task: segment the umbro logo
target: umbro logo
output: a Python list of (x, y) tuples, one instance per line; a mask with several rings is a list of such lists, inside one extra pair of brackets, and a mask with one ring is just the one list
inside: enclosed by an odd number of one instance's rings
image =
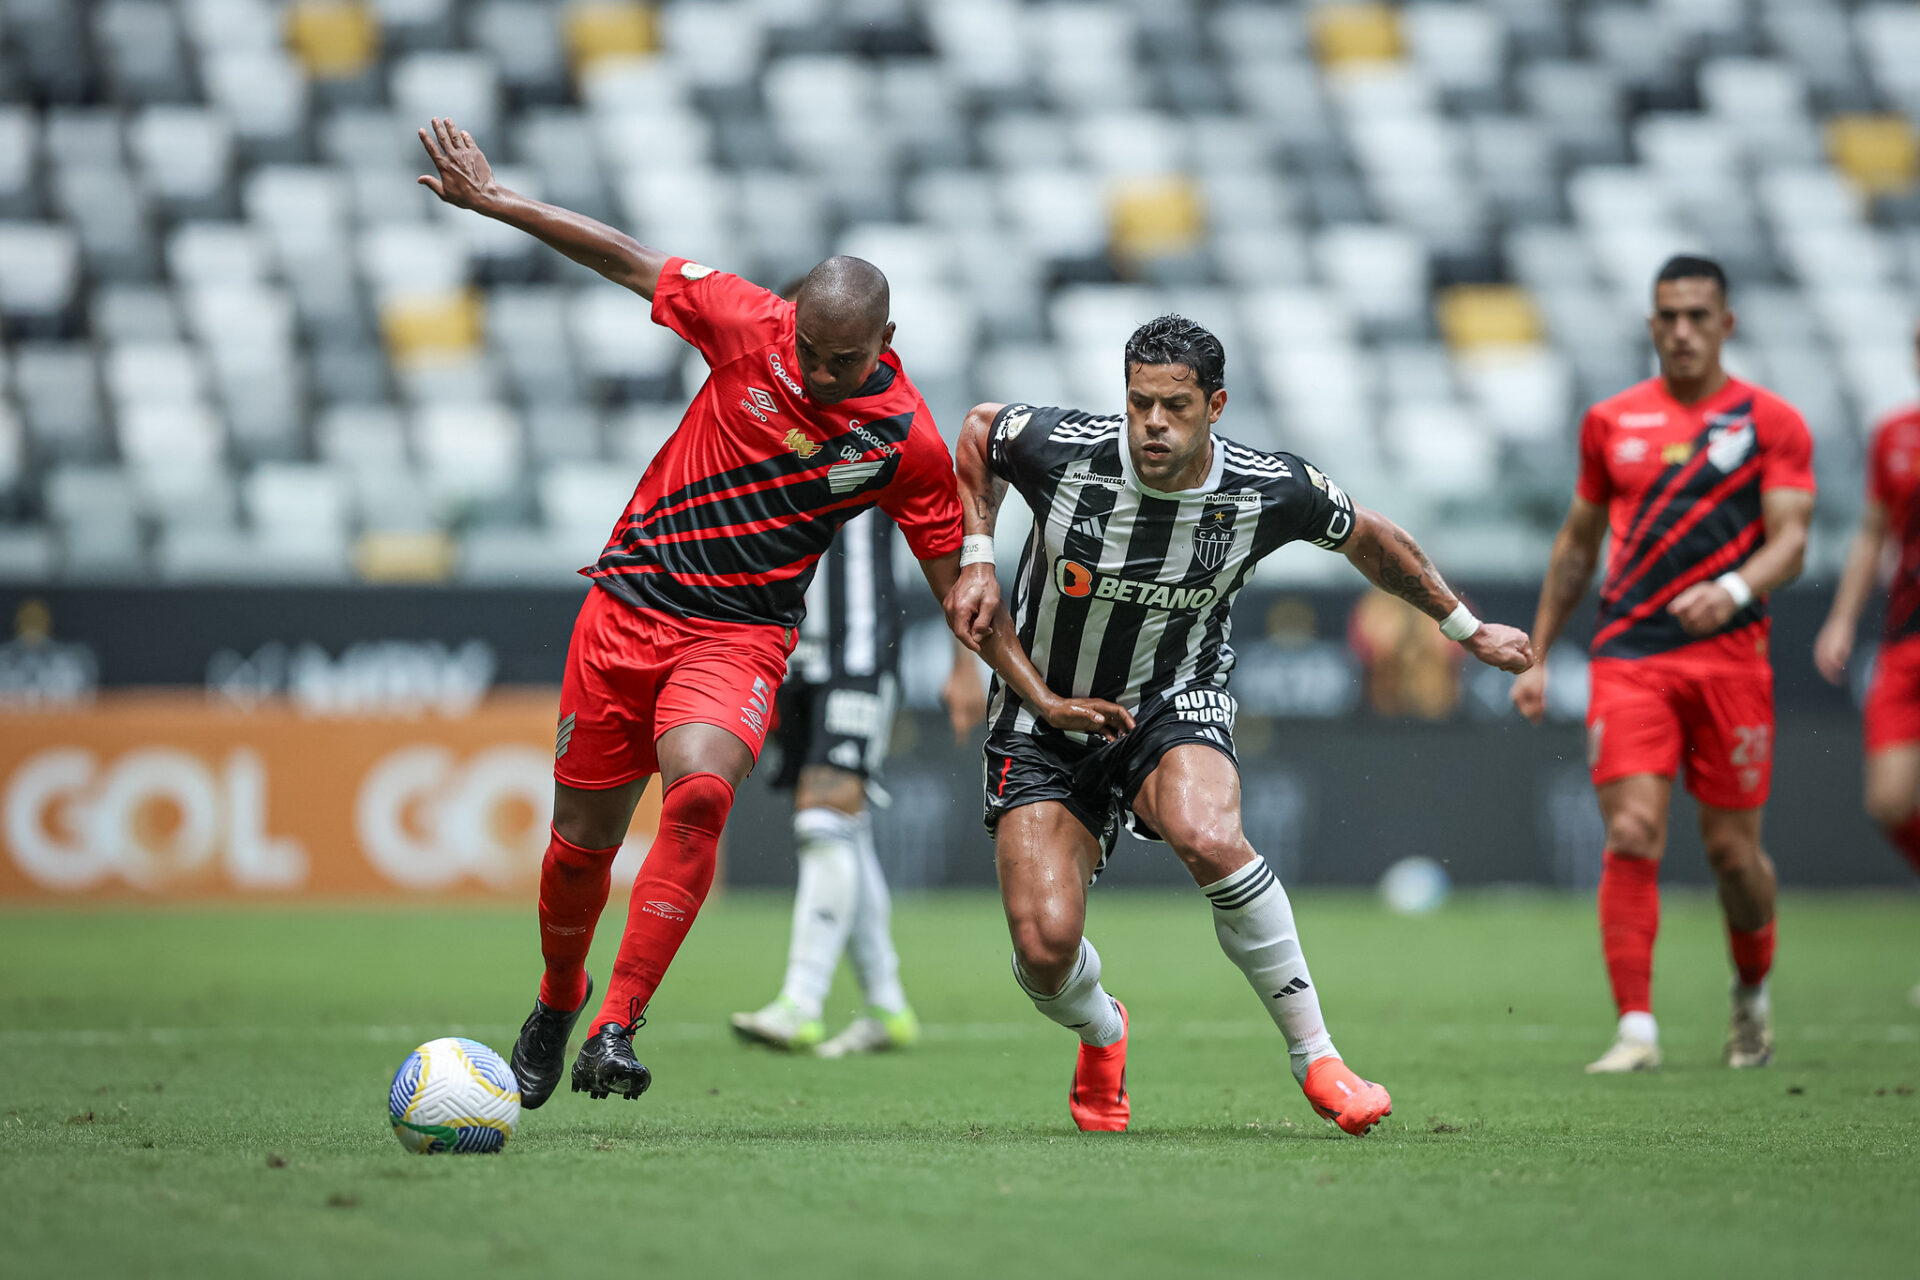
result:
[(749, 388), (749, 394), (754, 404), (766, 413), (776, 413), (780, 410), (771, 393), (762, 388), (755, 386)]
[(556, 737), (555, 759), (564, 757), (570, 746), (570, 741), (576, 721), (577, 713), (570, 713), (561, 720), (558, 726)]
[(679, 921), (688, 918), (685, 909), (674, 903), (654, 900), (650, 900), (643, 903), (642, 910), (668, 920)]
[(1296, 977), (1278, 991), (1274, 993), (1272, 998), (1279, 999), (1302, 993), (1310, 989), (1310, 983), (1303, 977)]

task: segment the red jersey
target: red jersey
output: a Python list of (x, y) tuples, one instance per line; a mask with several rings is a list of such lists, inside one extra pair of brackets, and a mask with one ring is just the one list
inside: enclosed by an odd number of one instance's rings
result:
[(653, 318), (699, 349), (711, 370), (675, 432), (648, 466), (598, 562), (582, 572), (629, 605), (689, 617), (797, 627), (816, 563), (842, 524), (877, 503), (901, 527), (916, 558), (932, 559), (954, 552), (961, 544), (961, 514), (952, 460), (923, 400), (890, 350), (855, 396), (832, 406), (812, 402), (798, 379), (793, 304), (736, 276), (675, 257), (662, 270), (653, 301)]
[(1920, 403), (1887, 415), (1875, 427), (1869, 450), (1867, 486), (1868, 498), (1884, 506), (1891, 530), (1901, 543), (1898, 567), (1891, 583), (1883, 635), (1889, 642), (1920, 633)]
[(1680, 405), (1656, 376), (1593, 406), (1581, 424), (1578, 496), (1608, 506), (1612, 541), (1592, 652), (1595, 657), (1643, 658), (1686, 649), (1688, 657), (1745, 662), (1765, 659), (1768, 625), (1765, 599), (1757, 598), (1709, 637), (1690, 636), (1666, 608), (1687, 587), (1739, 567), (1765, 539), (1760, 495), (1771, 488), (1814, 489), (1811, 436), (1797, 410), (1765, 389), (1734, 379), (1699, 404)]

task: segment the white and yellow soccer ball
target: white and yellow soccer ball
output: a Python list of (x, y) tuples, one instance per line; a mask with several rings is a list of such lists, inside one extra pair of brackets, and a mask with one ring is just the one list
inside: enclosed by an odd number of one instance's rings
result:
[(394, 1077), (390, 1092), (390, 1118), (394, 1133), (404, 1147), (417, 1154), (460, 1153), (488, 1153), (500, 1151), (515, 1131), (520, 1113), (520, 1088), (507, 1063), (492, 1048), (467, 1038), (446, 1037), (425, 1043), (410, 1054)]

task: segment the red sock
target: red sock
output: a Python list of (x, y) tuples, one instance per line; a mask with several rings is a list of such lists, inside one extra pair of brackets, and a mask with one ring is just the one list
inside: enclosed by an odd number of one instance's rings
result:
[(1621, 855), (1609, 850), (1604, 853), (1598, 900), (1603, 952), (1618, 1013), (1651, 1012), (1651, 982), (1653, 951), (1659, 923), (1658, 860)]
[(595, 1032), (608, 1023), (634, 1026), (686, 936), (708, 892), (715, 874), (718, 840), (734, 798), (734, 788), (718, 775), (703, 772), (687, 775), (675, 781), (664, 793), (657, 835), (634, 884), (626, 924), (606, 996), (591, 1028)]
[(1897, 827), (1883, 829), (1888, 839), (1903, 856), (1916, 873), (1920, 875), (1920, 810), (1918, 810), (1903, 823)]
[(592, 851), (570, 843), (553, 830), (541, 869), (539, 904), (541, 946), (546, 965), (540, 987), (540, 1000), (551, 1007), (572, 1011), (586, 994), (587, 977), (584, 965), (592, 943), (595, 926), (608, 898), (611, 865), (620, 847)]
[(1729, 928), (1730, 951), (1741, 984), (1750, 988), (1757, 985), (1769, 974), (1775, 947), (1775, 920), (1771, 920), (1756, 930), (1742, 932)]

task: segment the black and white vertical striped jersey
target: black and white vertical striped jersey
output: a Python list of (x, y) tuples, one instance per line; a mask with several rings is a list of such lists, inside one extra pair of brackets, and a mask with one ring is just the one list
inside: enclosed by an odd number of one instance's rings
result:
[[(1235, 660), (1229, 640), (1231, 605), (1259, 560), (1292, 540), (1337, 550), (1352, 535), (1353, 513), (1347, 494), (1295, 454), (1255, 451), (1214, 434), (1211, 470), (1200, 486), (1183, 492), (1156, 492), (1137, 479), (1125, 440), (1125, 417), (1096, 417), (1079, 411), (1014, 404), (1000, 410), (991, 429), (989, 463), (992, 472), (1018, 490), (1034, 514), (1033, 534), (1023, 552), (1011, 606), (1021, 643), (1050, 688), (1064, 696), (1103, 698), (1133, 711), (1150, 698), (1197, 687), (1225, 685)], [(1032, 731), (1040, 722), (1015, 694), (996, 680), (989, 709), (992, 730)]]
[(805, 615), (789, 666), (790, 677), (822, 685), (844, 676), (865, 677), (897, 672), (901, 620), (895, 585), (894, 548), (896, 525), (876, 508), (870, 508), (845, 523), (821, 557), (805, 598)]

